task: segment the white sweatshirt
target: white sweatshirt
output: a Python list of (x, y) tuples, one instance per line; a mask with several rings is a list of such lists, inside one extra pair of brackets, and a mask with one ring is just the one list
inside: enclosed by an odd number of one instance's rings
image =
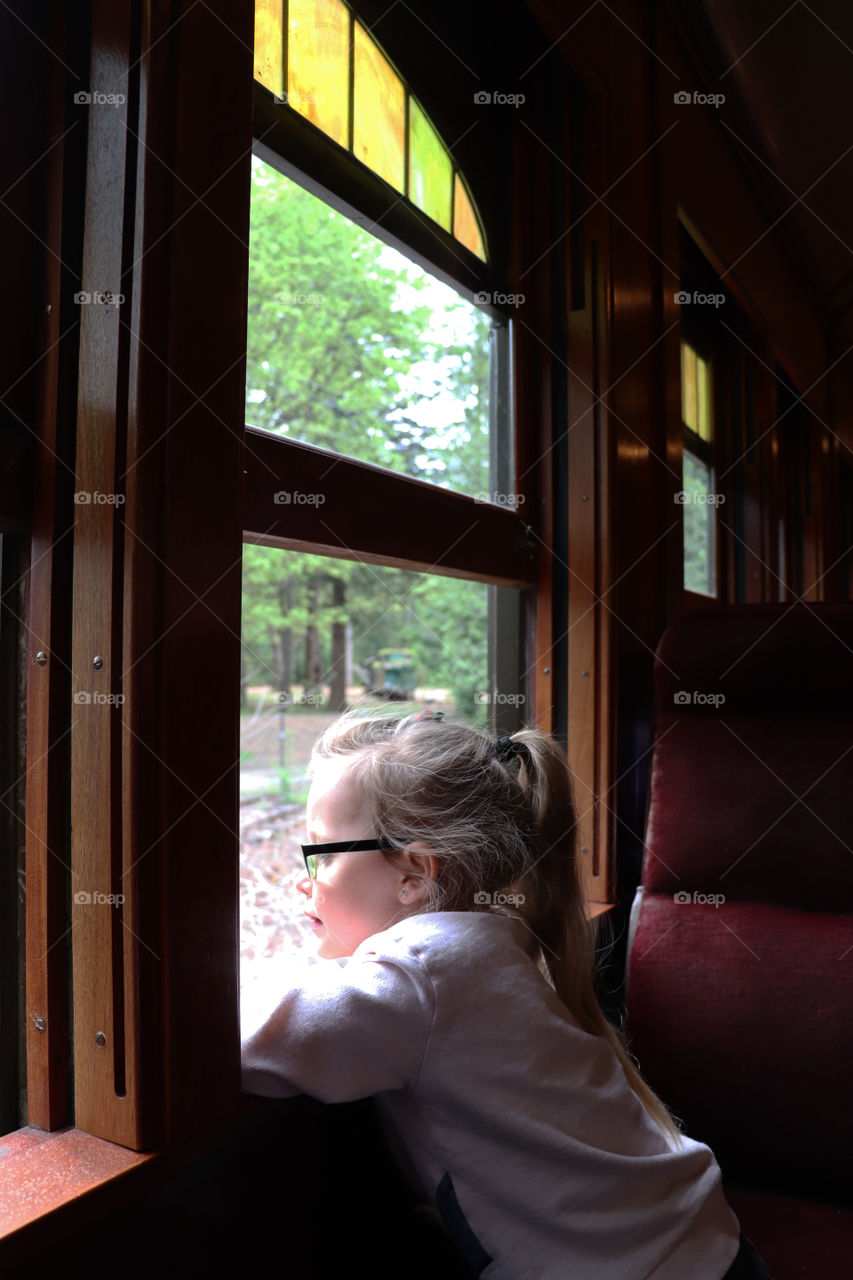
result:
[(525, 925), (514, 919), (481, 911), (416, 914), (365, 940), (348, 959), (307, 965), (267, 1022), (243, 1043), (243, 1090), (279, 1098), (303, 1092), (328, 1103), (374, 1096), (393, 1151), (416, 1189), (439, 1208), (452, 1234), (473, 1259), (481, 1245), (482, 1280), (721, 1280), (738, 1251), (740, 1226), (722, 1194), (720, 1170), (709, 1147), (684, 1137), (681, 1151), (651, 1121), (608, 1042), (581, 1030), (524, 950)]

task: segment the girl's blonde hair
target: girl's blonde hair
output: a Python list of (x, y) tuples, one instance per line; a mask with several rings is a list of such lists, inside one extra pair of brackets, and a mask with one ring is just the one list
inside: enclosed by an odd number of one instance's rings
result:
[[(604, 1014), (595, 995), (595, 926), (586, 919), (575, 857), (575, 819), (569, 762), (564, 751), (549, 735), (531, 728), (514, 733), (499, 756), (493, 739), (473, 726), (432, 716), (390, 716), (384, 711), (355, 709), (340, 716), (321, 735), (314, 747), (314, 759), (353, 755), (349, 771), (364, 798), (376, 834), (401, 845), (420, 841), (428, 844), (440, 863), (425, 910), (493, 910), (495, 901), (528, 924), (528, 951), (583, 1031), (608, 1039), (630, 1084), (659, 1128), (680, 1144), (680, 1133), (664, 1104), (640, 1076), (617, 1031)], [(394, 862), (395, 852), (384, 855)]]

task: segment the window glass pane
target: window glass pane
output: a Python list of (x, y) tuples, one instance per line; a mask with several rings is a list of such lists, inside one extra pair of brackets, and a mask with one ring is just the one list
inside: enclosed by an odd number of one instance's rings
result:
[(276, 96), (281, 96), (284, 90), (283, 67), (283, 35), (282, 0), (255, 0), (254, 67), (254, 77)]
[(349, 146), (349, 60), (350, 54), (349, 11), (339, 0), (290, 0), (288, 8), (288, 70), (287, 103), (344, 147)]
[(491, 701), (487, 670), (487, 586), (481, 583), (247, 544), (244, 548), (241, 702), (241, 982), (248, 1003), (272, 956), (314, 945), (297, 884), (305, 875), (300, 845), (305, 838), (305, 803), (308, 789), (307, 768), (314, 739), (339, 711), (357, 702), (385, 706), (400, 714), (428, 706), (485, 726)]
[(461, 177), (456, 173), (455, 178), (454, 203), (454, 223), (453, 232), (456, 238), (482, 260), (487, 260), (480, 229), (474, 210)]
[(380, 50), (360, 25), (356, 22), (354, 45), (354, 112), (353, 153), (401, 193), (405, 191), (405, 91), (402, 83)]
[(447, 231), (451, 231), (451, 200), (453, 173), (451, 161), (443, 144), (424, 113), (415, 100), (410, 98), (409, 120), (410, 136), (410, 153), (409, 198), (422, 210)]
[(716, 595), (715, 545), (715, 496), (713, 492), (713, 470), (685, 448), (683, 455), (684, 574), (684, 589), (712, 596)]
[(255, 157), (251, 212), (246, 422), (449, 488), (475, 494), (489, 491), (489, 318), (446, 286)]

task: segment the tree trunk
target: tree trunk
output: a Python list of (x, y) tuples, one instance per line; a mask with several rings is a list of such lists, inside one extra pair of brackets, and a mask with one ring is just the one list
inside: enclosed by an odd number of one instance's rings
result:
[(319, 688), (322, 682), (324, 670), (320, 654), (318, 631), (316, 620), (318, 609), (318, 586), (317, 579), (313, 578), (310, 583), (308, 589), (309, 622), (306, 631), (306, 692)]
[[(334, 621), (332, 627), (331, 669), (330, 678), (330, 709), (334, 711), (342, 711), (346, 709), (346, 624), (340, 621)], [(333, 605), (337, 611), (345, 605), (345, 582), (335, 576), (332, 580)]]

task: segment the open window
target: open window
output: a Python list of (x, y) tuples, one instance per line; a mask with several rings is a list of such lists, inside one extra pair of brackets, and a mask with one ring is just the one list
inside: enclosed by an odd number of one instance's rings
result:
[(243, 986), (251, 986), (257, 962), (303, 941), (295, 884), (301, 876), (307, 765), (312, 743), (326, 723), (353, 701), (437, 708), (507, 733), (531, 717), (525, 658), (534, 563), (531, 540), (524, 537), (525, 493), (516, 490), (511, 390), (512, 324), (495, 301), (485, 230), (465, 177), (424, 107), (349, 7), (336, 0), (311, 5), (279, 2), (256, 7), (255, 116), (247, 348), (248, 498), (245, 534), (241, 698), (241, 882)]

